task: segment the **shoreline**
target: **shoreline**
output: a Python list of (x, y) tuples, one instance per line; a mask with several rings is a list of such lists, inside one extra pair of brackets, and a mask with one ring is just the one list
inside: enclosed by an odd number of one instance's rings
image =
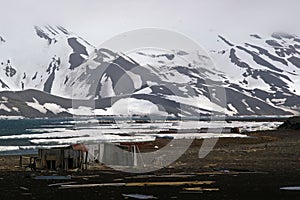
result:
[[(168, 199), (172, 198), (183, 199), (263, 199), (269, 198), (276, 199), (290, 199), (295, 197), (300, 194), (298, 191), (282, 191), (279, 187), (296, 186), (300, 185), (300, 131), (277, 130), (275, 131), (268, 131), (248, 133), (249, 138), (220, 138), (212, 151), (203, 159), (198, 158), (198, 152), (203, 140), (195, 140), (190, 147), (177, 161), (166, 167), (157, 171), (141, 174), (131, 174), (118, 171), (102, 166), (82, 172), (60, 172), (55, 174), (64, 176), (70, 175), (72, 180), (35, 180), (34, 177), (44, 175), (54, 175), (50, 172), (26, 171), (17, 167), (18, 163), (18, 156), (0, 156), (0, 198), (3, 199), (13, 198), (18, 199), (39, 199), (70, 198), (79, 199), (86, 198), (97, 199), (101, 198), (108, 199), (125, 199), (124, 194), (133, 194), (152, 195), (160, 199)], [(81, 185), (121, 183), (135, 185), (130, 187), (126, 186), (103, 186), (72, 189), (62, 188), (60, 185), (51, 187), (48, 185), (75, 182), (68, 185)], [(175, 186), (168, 185), (158, 186), (137, 186), (144, 182), (165, 183), (167, 180), (167, 184), (179, 184)], [(193, 185), (197, 181), (213, 181), (212, 185)], [(178, 183), (185, 183), (182, 186)]]

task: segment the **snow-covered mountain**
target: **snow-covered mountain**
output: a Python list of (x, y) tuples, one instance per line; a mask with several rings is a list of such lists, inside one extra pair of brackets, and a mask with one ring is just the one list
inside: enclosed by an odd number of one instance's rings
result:
[[(56, 98), (47, 101), (46, 97), (41, 99), (39, 92), (33, 90), (17, 92), (19, 96), (16, 101), (16, 93), (1, 93), (2, 99), (0, 109), (0, 115), (22, 115), (28, 107), (33, 108), (37, 105), (39, 111), (44, 108), (43, 113), (62, 113), (74, 114), (74, 109), (79, 109), (78, 114), (84, 114), (83, 110), (89, 110), (95, 114), (150, 114), (180, 116), (190, 116), (209, 115), (213, 113), (231, 115), (288, 115), (300, 113), (300, 37), (284, 33), (275, 33), (269, 36), (254, 34), (245, 37), (243, 41), (221, 35), (212, 35), (211, 40), (213, 48), (208, 52), (211, 58), (198, 52), (186, 52), (178, 49), (165, 52), (148, 49), (142, 49), (127, 53), (119, 53), (103, 48), (97, 49), (79, 36), (59, 26), (35, 26), (32, 30), (32, 38), (24, 38), (31, 41), (33, 45), (29, 47), (25, 47), (5, 38), (5, 34), (0, 32), (1, 37), (0, 48), (0, 59), (3, 70), (0, 74), (0, 89), (13, 91), (31, 89), (40, 90), (57, 96), (64, 97), (68, 103), (62, 103)], [(20, 105), (23, 96), (28, 96), (33, 95), (23, 100), (25, 104)], [(70, 99), (81, 99), (85, 101), (74, 101)], [(81, 107), (79, 102), (86, 102)]]
[[(83, 63), (83, 62), (95, 48), (85, 40), (60, 26), (51, 26), (34, 26), (27, 30), (22, 30), (23, 33), (21, 34), (22, 40), (17, 40), (9, 35), (5, 36), (6, 35), (1, 36), (0, 49), (1, 74), (0, 75), (0, 87), (4, 90), (13, 90), (36, 89), (55, 94), (61, 94), (60, 88), (63, 86), (68, 77), (67, 75), (74, 69)], [(15, 34), (14, 36), (20, 37), (19, 35)]]
[[(226, 72), (228, 87), (246, 95), (262, 101), (273, 107), (279, 108), (294, 113), (299, 111), (300, 103), (299, 99), (300, 91), (300, 80), (299, 76), (300, 72), (300, 39), (298, 36), (285, 33), (274, 33), (270, 36), (264, 36), (256, 34), (251, 34), (241, 42), (236, 43), (233, 39), (229, 40), (219, 34), (217, 42), (225, 45), (217, 49), (212, 52), (213, 61), (214, 60), (218, 66), (222, 66), (223, 71)], [(245, 101), (250, 105), (250, 109), (256, 112), (260, 109), (264, 109), (264, 107), (256, 106), (248, 100)], [(226, 92), (228, 97), (231, 97), (230, 92)], [(231, 98), (228, 98), (228, 103), (232, 102)]]

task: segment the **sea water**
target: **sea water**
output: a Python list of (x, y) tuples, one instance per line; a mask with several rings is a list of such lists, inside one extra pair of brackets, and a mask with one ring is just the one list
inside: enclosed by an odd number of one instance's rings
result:
[[(276, 128), (281, 122), (241, 122), (235, 121), (230, 123), (219, 121), (214, 122), (204, 121), (195, 121), (163, 120), (149, 121), (145, 120), (137, 121), (125, 118), (126, 119), (94, 118), (62, 118), (58, 119), (26, 119), (0, 120), (0, 155), (36, 154), (38, 148), (43, 148), (80, 143), (100, 141), (103, 142), (126, 142), (153, 141), (158, 137), (166, 137), (176, 139), (200, 139), (224, 137), (247, 137), (246, 134), (218, 133), (212, 133), (208, 131), (207, 133), (198, 133), (195, 131), (188, 131), (203, 128), (212, 128), (239, 127), (242, 132), (257, 130), (266, 130)], [(162, 133), (160, 132), (172, 129), (187, 130), (180, 133)]]

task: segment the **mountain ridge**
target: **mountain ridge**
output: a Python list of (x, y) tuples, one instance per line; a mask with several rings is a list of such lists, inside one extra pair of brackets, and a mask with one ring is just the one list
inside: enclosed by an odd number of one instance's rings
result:
[[(215, 37), (216, 47), (210, 51), (209, 55), (203, 55), (198, 52), (185, 52), (181, 50), (171, 50), (167, 52), (140, 50), (126, 54), (113, 52), (107, 49), (99, 48), (99, 50), (82, 38), (60, 26), (48, 26), (34, 26), (35, 35), (31, 38), (41, 47), (41, 55), (37, 58), (33, 52), (33, 63), (29, 63), (26, 58), (23, 66), (19, 67), (24, 58), (8, 56), (0, 56), (1, 64), (4, 70), (0, 75), (0, 90), (19, 91), (20, 99), (22, 99), (22, 90), (32, 89), (46, 92), (52, 95), (63, 97), (72, 102), (72, 99), (76, 99), (100, 101), (104, 99), (106, 103), (95, 109), (101, 109), (101, 114), (123, 113), (118, 111), (119, 106), (113, 106), (121, 102), (125, 103), (127, 107), (127, 113), (138, 112), (133, 105), (140, 107), (147, 105), (151, 109), (140, 114), (149, 114), (152, 110), (157, 113), (179, 117), (219, 114), (232, 115), (289, 115), (299, 113), (300, 107), (299, 95), (300, 81), (300, 38), (295, 35), (284, 33), (275, 33), (268, 37), (264, 37), (258, 34), (252, 34), (242, 43), (235, 43), (233, 39), (230, 40), (220, 33)], [(6, 110), (13, 110), (5, 103), (1, 103), (0, 110), (4, 115), (13, 115)], [(11, 41), (5, 41), (5, 46), (0, 46), (0, 52), (5, 51), (6, 45), (11, 45)], [(64, 108), (68, 114), (73, 105), (69, 104)], [(33, 96), (37, 100), (35, 93), (30, 90)], [(216, 65), (210, 64), (212, 59)], [(61, 102), (55, 102), (59, 106)]]

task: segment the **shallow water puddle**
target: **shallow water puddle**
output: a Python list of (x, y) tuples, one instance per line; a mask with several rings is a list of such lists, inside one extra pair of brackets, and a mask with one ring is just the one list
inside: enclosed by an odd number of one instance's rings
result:
[(300, 191), (300, 186), (294, 186), (290, 187), (281, 187), (280, 190), (291, 191)]
[(152, 195), (148, 195), (136, 194), (122, 194), (123, 197), (127, 198), (142, 199), (156, 199), (158, 198)]

